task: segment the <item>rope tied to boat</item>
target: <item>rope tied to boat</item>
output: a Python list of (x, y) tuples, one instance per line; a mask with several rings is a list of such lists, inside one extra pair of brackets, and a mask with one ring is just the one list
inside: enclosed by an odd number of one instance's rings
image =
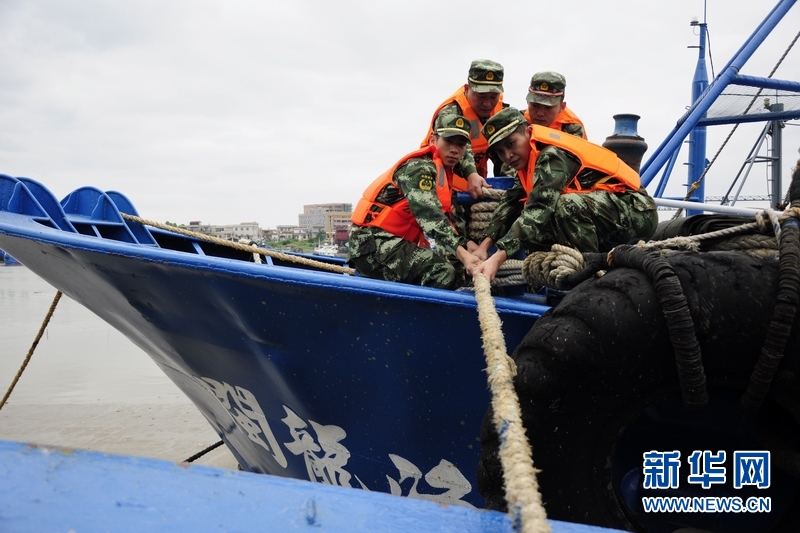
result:
[(546, 286), (556, 288), (562, 288), (566, 278), (584, 268), (585, 264), (584, 256), (578, 250), (564, 245), (553, 244), (550, 252), (535, 252), (529, 255), (523, 262), (522, 275), (529, 286), (536, 287)]
[(62, 291), (57, 291), (48, 311), (32, 344), (21, 366), (4, 396), (0, 402), (0, 409), (3, 408), (32, 357), (35, 350), (48, 325), (51, 318), (62, 296)]
[[(767, 396), (776, 372), (784, 356), (800, 301), (800, 165), (793, 170), (792, 181), (789, 190), (790, 206), (778, 217), (770, 217), (777, 236), (779, 249), (779, 270), (778, 291), (775, 308), (768, 332), (752, 374), (746, 391), (739, 401), (740, 408), (746, 412), (754, 412), (758, 410)], [(795, 463), (800, 465), (800, 456), (793, 454)]]
[(250, 253), (268, 256), (276, 259), (305, 265), (320, 269), (343, 274), (355, 275), (355, 268), (344, 267), (276, 251), (262, 248), (252, 245), (247, 245), (196, 232), (146, 219), (125, 213), (121, 213), (123, 218), (130, 221), (176, 233), (208, 242), (236, 249), (242, 251)]
[(494, 424), (500, 439), (499, 455), (502, 467), (508, 508), (514, 529), (523, 533), (547, 533), (551, 531), (542, 502), (537, 479), (538, 470), (534, 468), (531, 449), (521, 418), (521, 410), (513, 381), (516, 371), (514, 360), (508, 356), (499, 316), (494, 305), (489, 281), (482, 273), (475, 277), (475, 293), (487, 367), (487, 378), (490, 390)]
[[(523, 274), (529, 284), (535, 286), (544, 285), (566, 291), (595, 274), (599, 274), (603, 268), (628, 267), (639, 269), (649, 275), (661, 302), (675, 353), (684, 406), (691, 411), (701, 410), (707, 405), (708, 397), (700, 350), (685, 297), (675, 272), (662, 255), (666, 251), (699, 251), (701, 242), (719, 239), (726, 239), (712, 246), (713, 250), (734, 250), (765, 258), (778, 258), (781, 266), (776, 307), (770, 327), (748, 387), (740, 402), (741, 409), (754, 413), (763, 403), (784, 353), (800, 299), (800, 200), (796, 198), (791, 207), (780, 213), (770, 209), (756, 213), (754, 222), (697, 235), (675, 237), (658, 241), (618, 246), (605, 254), (583, 254), (555, 244), (551, 252), (535, 252), (524, 261)], [(775, 233), (775, 237), (761, 233), (752, 234), (753, 230)]]
[[(754, 222), (697, 235), (673, 237), (657, 241), (645, 242), (641, 241), (635, 246), (650, 251), (683, 251), (698, 252), (703, 241), (726, 239), (714, 245), (714, 250), (725, 251), (739, 251), (763, 258), (776, 257), (777, 241), (775, 237), (762, 233), (751, 233), (756, 229), (763, 232), (772, 230), (779, 238), (780, 232), (780, 221), (791, 214), (791, 208), (782, 214), (771, 209), (756, 212)], [(553, 244), (550, 251), (540, 252), (533, 252), (523, 261), (522, 276), (525, 282), (532, 287), (545, 286), (561, 290), (569, 290), (579, 283), (593, 276), (602, 276), (606, 268), (614, 268), (613, 249), (609, 251), (606, 258), (602, 260), (597, 256), (607, 254), (582, 253), (575, 249), (564, 245)], [(800, 216), (800, 209), (795, 208), (794, 216)]]
[(223, 445), (224, 441), (220, 440), (215, 443), (209, 446), (197, 453), (182, 461), (182, 463), (191, 463), (203, 456), (207, 454), (217, 448)]

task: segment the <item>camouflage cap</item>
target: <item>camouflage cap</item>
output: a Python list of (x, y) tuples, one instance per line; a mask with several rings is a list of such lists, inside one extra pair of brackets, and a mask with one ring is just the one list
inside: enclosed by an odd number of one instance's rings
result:
[(434, 126), (434, 133), (445, 138), (456, 136), (462, 136), (469, 140), (470, 138), (471, 124), (467, 118), (455, 113), (440, 113), (437, 117)]
[(482, 93), (491, 92), (504, 93), (503, 84), (504, 70), (502, 65), (490, 60), (476, 60), (471, 63), (468, 75), (468, 83), (470, 88), (476, 92)]
[(556, 105), (561, 103), (566, 85), (566, 81), (563, 75), (556, 72), (548, 71), (534, 74), (531, 80), (526, 101), (551, 106)]
[(514, 132), (520, 124), (528, 124), (521, 112), (515, 108), (511, 107), (507, 107), (494, 115), (486, 121), (482, 129), (483, 136), (487, 139), (490, 147), (508, 136)]

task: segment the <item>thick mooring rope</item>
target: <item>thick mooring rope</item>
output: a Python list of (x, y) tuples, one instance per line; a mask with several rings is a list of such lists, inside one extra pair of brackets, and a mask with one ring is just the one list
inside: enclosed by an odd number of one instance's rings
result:
[(49, 309), (31, 346), (21, 366), (4, 396), (0, 402), (0, 410), (4, 406), (7, 401), (28, 364), (45, 330), (62, 296), (62, 291), (57, 291)]
[[(786, 346), (791, 334), (800, 297), (800, 205), (788, 209), (779, 220), (783, 230), (780, 237), (779, 272), (778, 292), (773, 317), (770, 324), (767, 336), (754, 369), (747, 390), (739, 402), (745, 412), (754, 412), (758, 410), (766, 398), (777, 370), (786, 352)], [(800, 198), (792, 203), (800, 204)]]
[[(775, 258), (777, 251), (777, 237), (761, 234), (746, 234), (755, 229), (766, 231), (771, 229), (779, 238), (781, 214), (768, 209), (754, 214), (757, 221), (698, 235), (674, 237), (657, 241), (641, 242), (636, 246), (648, 250), (699, 251), (701, 242), (709, 240), (728, 238), (724, 242), (715, 244), (713, 250), (733, 250), (764, 258)], [(586, 268), (586, 260), (585, 255), (570, 247), (554, 244), (549, 252), (533, 252), (523, 261), (522, 276), (528, 284), (535, 287), (546, 286), (558, 289), (569, 289), (563, 284), (566, 278)], [(613, 264), (613, 253), (609, 254), (608, 265)], [(597, 275), (603, 275), (601, 270)]]
[(250, 245), (246, 245), (238, 243), (164, 224), (125, 213), (120, 213), (125, 219), (145, 225), (184, 235), (201, 240), (251, 253), (263, 255), (282, 260), (301, 264), (337, 273), (342, 273), (351, 275), (355, 275), (355, 269), (335, 265), (279, 252)]
[(531, 450), (521, 418), (521, 410), (513, 382), (517, 366), (508, 355), (501, 327), (501, 322), (492, 298), (490, 284), (484, 274), (478, 274), (474, 282), (484, 349), (487, 365), (488, 381), (492, 396), (493, 421), (500, 440), (499, 454), (503, 471), (507, 505), (515, 531), (526, 533), (547, 533), (551, 531), (542, 502), (532, 458)]

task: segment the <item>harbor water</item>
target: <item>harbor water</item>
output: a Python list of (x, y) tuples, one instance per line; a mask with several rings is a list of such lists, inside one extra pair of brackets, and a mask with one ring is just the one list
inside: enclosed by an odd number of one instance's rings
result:
[[(193, 405), (146, 354), (120, 333), (85, 308), (64, 295), (58, 304), (47, 328), (5, 406), (0, 411), (0, 439), (95, 450), (110, 453), (138, 455), (180, 462), (218, 441), (219, 437)], [(57, 290), (24, 266), (11, 266), (0, 263), (0, 397), (5, 394), (24, 360), (54, 299)], [(236, 469), (237, 463), (226, 447), (222, 446), (202, 457), (195, 463)]]

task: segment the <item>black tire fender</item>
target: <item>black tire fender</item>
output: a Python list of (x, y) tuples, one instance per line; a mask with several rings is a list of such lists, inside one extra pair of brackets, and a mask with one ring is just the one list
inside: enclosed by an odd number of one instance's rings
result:
[[(609, 271), (605, 276), (586, 281), (568, 293), (561, 303), (538, 320), (513, 354), (518, 370), (515, 382), (527, 434), (533, 450), (534, 467), (541, 470), (539, 484), (549, 518), (618, 528), (641, 529), (629, 515), (612, 485), (612, 458), (616, 444), (628, 425), (647, 408), (679, 390), (675, 358), (658, 298), (649, 279), (640, 271), (622, 268)], [(710, 393), (743, 393), (759, 354), (775, 307), (778, 279), (778, 262), (757, 259), (737, 252), (710, 252), (706, 253), (675, 253), (667, 256), (680, 281), (695, 325)], [(799, 320), (795, 320), (784, 358), (762, 413), (794, 428), (782, 432), (795, 438), (800, 411), (800, 383), (797, 378)], [(481, 435), (483, 449), (478, 471), (478, 486), (490, 509), (505, 510), (497, 437), (491, 422), (491, 410), (484, 419)]]

